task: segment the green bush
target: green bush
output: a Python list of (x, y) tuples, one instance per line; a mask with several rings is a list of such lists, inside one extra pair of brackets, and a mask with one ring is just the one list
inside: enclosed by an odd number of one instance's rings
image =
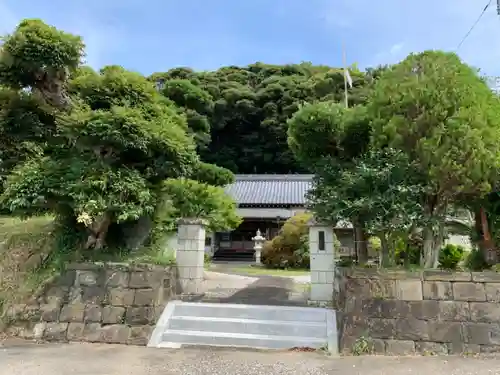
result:
[(486, 260), (484, 256), (483, 252), (477, 249), (472, 249), (467, 255), (465, 259), (465, 266), (468, 270), (473, 271), (483, 271), (483, 270), (491, 268), (491, 267)]
[(381, 249), (381, 241), (379, 237), (373, 236), (368, 239), (369, 245), (369, 246), (373, 252), (379, 252)]
[(204, 262), (205, 266), (207, 266), (211, 264), (212, 262), (212, 258), (213, 258), (211, 254), (206, 252), (204, 254)]
[(337, 261), (336, 266), (339, 267), (346, 267), (346, 268), (355, 266), (356, 263), (355, 258), (354, 256), (344, 256), (346, 257), (342, 257)]
[(298, 268), (309, 268), (310, 266), (310, 259), (309, 242), (309, 238), (308, 234), (307, 234), (300, 236), (300, 240), (298, 249), (294, 251), (294, 261)]
[(450, 244), (448, 244), (440, 249), (439, 258), (439, 268), (446, 269), (455, 270), (462, 259), (464, 255), (465, 250), (462, 246)]
[(264, 243), (261, 260), (264, 265), (270, 268), (284, 269), (289, 268), (309, 268), (310, 264), (308, 241), (308, 228), (307, 221), (311, 218), (311, 214), (303, 213), (294, 216), (286, 221), (277, 236), (271, 240)]

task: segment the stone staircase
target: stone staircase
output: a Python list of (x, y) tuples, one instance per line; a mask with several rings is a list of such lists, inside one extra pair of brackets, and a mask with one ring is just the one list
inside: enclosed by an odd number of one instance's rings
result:
[(240, 347), (260, 349), (279, 349), (304, 348), (327, 349), (333, 354), (338, 354), (338, 338), (335, 311), (328, 309), (308, 307), (276, 306), (194, 302), (172, 301), (166, 307), (157, 324), (148, 344), (149, 347), (166, 348), (179, 348), (185, 345)]

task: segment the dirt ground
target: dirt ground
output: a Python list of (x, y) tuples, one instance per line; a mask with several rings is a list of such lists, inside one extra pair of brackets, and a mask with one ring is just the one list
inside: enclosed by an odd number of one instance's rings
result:
[(380, 357), (376, 356), (331, 358), (319, 353), (281, 352), (264, 352), (210, 349), (191, 349), (173, 350), (99, 344), (35, 344), (17, 341), (6, 343), (0, 347), (0, 375), (132, 375), (225, 375), (320, 375), (333, 374), (352, 375), (356, 374), (376, 375), (430, 374), (435, 375), (500, 374), (500, 357)]

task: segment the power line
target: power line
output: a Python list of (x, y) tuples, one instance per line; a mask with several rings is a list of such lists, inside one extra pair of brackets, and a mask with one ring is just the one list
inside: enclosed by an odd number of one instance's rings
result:
[[(456, 49), (456, 53), (457, 52), (468, 37), (480, 21), (490, 6), (492, 4), (493, 0), (489, 0), (489, 1), (486, 5), (482, 11), (479, 16), (468, 31), (464, 36), (458, 45)], [(497, 8), (499, 7), (499, 3), (498, 0), (497, 1)]]

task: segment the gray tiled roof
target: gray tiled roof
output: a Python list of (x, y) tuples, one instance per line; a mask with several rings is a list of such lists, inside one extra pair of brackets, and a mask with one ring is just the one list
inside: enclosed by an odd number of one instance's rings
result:
[(312, 184), (313, 175), (306, 174), (300, 175), (268, 175), (248, 174), (246, 175), (235, 175), (235, 183), (226, 187), (226, 192), (233, 197), (237, 204), (244, 205), (305, 205), (306, 201), (306, 193), (311, 188)]

